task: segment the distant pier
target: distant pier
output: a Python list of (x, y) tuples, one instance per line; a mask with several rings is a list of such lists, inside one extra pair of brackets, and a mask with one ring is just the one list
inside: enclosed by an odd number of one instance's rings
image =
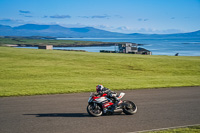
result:
[(118, 44), (118, 50), (112, 51), (104, 50), (100, 50), (100, 52), (107, 53), (120, 53), (135, 54), (150, 55), (152, 55), (152, 52), (144, 48), (138, 47), (139, 44), (133, 43), (126, 43), (124, 44)]

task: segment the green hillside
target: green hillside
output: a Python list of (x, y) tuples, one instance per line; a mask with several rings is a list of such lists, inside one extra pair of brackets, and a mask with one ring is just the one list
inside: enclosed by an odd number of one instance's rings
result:
[[(0, 36), (0, 46), (14, 45), (25, 46), (30, 46), (47, 45), (54, 45), (54, 47), (59, 46), (65, 47), (78, 46), (105, 46), (103, 45), (110, 46), (114, 46), (116, 43), (112, 42), (104, 42), (90, 41), (86, 41), (70, 40), (60, 40), (52, 39), (54, 40), (48, 39), (42, 39), (39, 36), (37, 40), (36, 38), (38, 37), (12, 37), (5, 38)], [(121, 43), (117, 43), (118, 44), (123, 44)]]
[(18, 48), (0, 47), (0, 96), (10, 96), (29, 95), (48, 94), (67, 93), (82, 92), (95, 91), (96, 84), (101, 84), (113, 90), (151, 88), (168, 87), (191, 86), (200, 86), (200, 57), (162, 56), (151, 56), (143, 55), (99, 53), (63, 51), (51, 50), (26, 49)]

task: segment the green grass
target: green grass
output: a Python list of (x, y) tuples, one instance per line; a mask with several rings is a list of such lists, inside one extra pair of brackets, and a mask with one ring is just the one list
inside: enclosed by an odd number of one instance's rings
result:
[(163, 130), (159, 131), (147, 132), (145, 133), (200, 133), (200, 126), (188, 126), (190, 127), (183, 128), (173, 129)]
[(20, 38), (21, 37), (5, 38), (1, 38), (0, 36), (0, 46), (5, 46), (9, 44), (14, 45), (19, 45), (19, 44), (23, 46), (24, 45), (46, 45), (63, 46), (76, 46), (83, 45), (81, 46), (99, 45), (113, 44), (113, 45), (116, 43), (106, 42), (89, 41), (85, 41), (69, 40), (55, 40), (39, 39), (30, 39), (22, 37)]
[(200, 57), (162, 56), (153, 56), (141, 55), (123, 54), (99, 53), (81, 52), (46, 50), (0, 47), (0, 96), (10, 96), (31, 95), (48, 94), (67, 93), (82, 92), (95, 91), (95, 87), (97, 84), (101, 84), (113, 90), (150, 88), (169, 87), (192, 86), (200, 86)]

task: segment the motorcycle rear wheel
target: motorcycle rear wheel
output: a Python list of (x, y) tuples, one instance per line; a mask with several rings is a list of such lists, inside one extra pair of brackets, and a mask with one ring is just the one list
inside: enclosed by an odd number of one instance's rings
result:
[(124, 101), (125, 105), (123, 109), (123, 112), (127, 115), (132, 115), (136, 113), (137, 112), (137, 108), (136, 104), (131, 101)]
[(87, 107), (87, 111), (89, 114), (90, 115), (96, 117), (98, 117), (102, 115), (103, 113), (101, 108), (98, 104), (95, 108), (92, 104), (89, 104)]

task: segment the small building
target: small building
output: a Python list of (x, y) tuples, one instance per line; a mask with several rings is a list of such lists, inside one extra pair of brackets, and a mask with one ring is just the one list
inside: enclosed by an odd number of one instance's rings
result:
[(134, 43), (127, 43), (125, 44), (120, 44), (118, 45), (119, 49), (119, 53), (134, 53), (138, 52), (138, 44)]
[(143, 48), (141, 48), (139, 47), (138, 49), (138, 44), (134, 43), (126, 43), (124, 44), (120, 44), (118, 45), (119, 51), (119, 53), (126, 53), (139, 54), (152, 55), (152, 52)]
[(53, 49), (53, 45), (46, 45), (44, 46), (38, 46), (38, 49), (42, 49), (51, 50)]

